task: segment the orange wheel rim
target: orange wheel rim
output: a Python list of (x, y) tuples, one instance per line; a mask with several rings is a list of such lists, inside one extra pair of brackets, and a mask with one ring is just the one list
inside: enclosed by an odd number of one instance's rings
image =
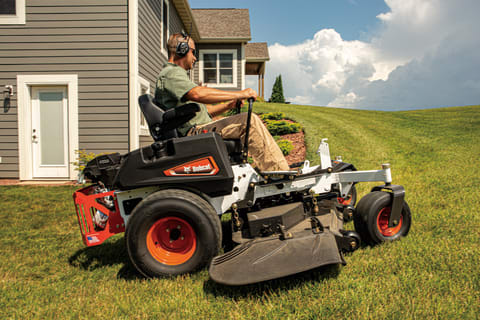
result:
[(400, 220), (397, 226), (391, 227), (388, 226), (389, 221), (391, 213), (391, 207), (384, 207), (379, 213), (377, 217), (377, 225), (378, 229), (383, 236), (387, 237), (391, 237), (397, 234), (401, 229), (403, 221), (403, 216), (401, 216)]
[(176, 217), (168, 217), (156, 221), (149, 230), (147, 236), (147, 248), (151, 255), (159, 262), (168, 265), (178, 265), (187, 262), (193, 255), (196, 249), (196, 234), (191, 225), (183, 219)]

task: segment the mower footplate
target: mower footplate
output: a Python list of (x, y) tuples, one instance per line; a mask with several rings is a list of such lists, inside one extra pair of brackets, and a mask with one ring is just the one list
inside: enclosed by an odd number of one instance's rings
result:
[(243, 285), (265, 281), (298, 273), (329, 264), (346, 264), (339, 251), (334, 234), (327, 229), (319, 233), (314, 233), (308, 228), (302, 228), (302, 230), (292, 233), (293, 237), (283, 240), (279, 237), (258, 238), (240, 245), (228, 253), (215, 257), (212, 261), (209, 269), (210, 277), (216, 282), (227, 285)]

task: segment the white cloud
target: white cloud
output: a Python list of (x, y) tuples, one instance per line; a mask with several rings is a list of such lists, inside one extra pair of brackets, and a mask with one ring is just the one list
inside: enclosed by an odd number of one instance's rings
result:
[(317, 32), (313, 38), (297, 45), (285, 46), (277, 43), (269, 47), (271, 60), (268, 64), (265, 85), (267, 99), (270, 95), (270, 91), (276, 76), (282, 74), (285, 98), (292, 102), (305, 104), (370, 109), (392, 110), (475, 104), (480, 104), (480, 76), (477, 70), (480, 65), (480, 37), (476, 34), (480, 24), (476, 16), (480, 9), (480, 0), (384, 0), (391, 10), (378, 16), (382, 23), (382, 29), (367, 42), (357, 41), (345, 41), (334, 29), (324, 29)]

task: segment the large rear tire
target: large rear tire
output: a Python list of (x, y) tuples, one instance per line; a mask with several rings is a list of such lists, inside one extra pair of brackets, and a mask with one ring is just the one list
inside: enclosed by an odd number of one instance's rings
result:
[(410, 229), (411, 223), (411, 212), (408, 204), (404, 201), (400, 219), (397, 225), (393, 227), (388, 227), (388, 223), (391, 212), (392, 204), (392, 197), (390, 193), (380, 191), (376, 191), (368, 194), (360, 200), (355, 211), (354, 220), (355, 229), (360, 235), (363, 242), (373, 245), (379, 244), (384, 242), (396, 240), (407, 235)]
[(128, 254), (133, 264), (140, 273), (147, 277), (172, 276), (191, 272), (207, 265), (218, 252), (221, 247), (222, 235), (221, 222), (213, 207), (204, 199), (193, 193), (183, 190), (163, 190), (150, 195), (138, 204), (128, 222), (125, 236)]

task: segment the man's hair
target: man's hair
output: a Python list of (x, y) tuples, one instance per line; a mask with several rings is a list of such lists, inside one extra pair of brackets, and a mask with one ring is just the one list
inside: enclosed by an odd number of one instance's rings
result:
[(179, 43), (190, 41), (191, 38), (189, 36), (186, 40), (182, 33), (175, 33), (170, 36), (167, 43), (168, 53), (168, 58), (175, 55), (176, 54), (176, 50)]

